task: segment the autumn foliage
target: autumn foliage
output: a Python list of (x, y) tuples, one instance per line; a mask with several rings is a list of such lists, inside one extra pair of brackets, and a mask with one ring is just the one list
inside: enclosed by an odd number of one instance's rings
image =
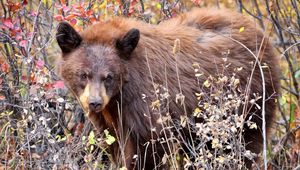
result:
[[(53, 59), (60, 53), (55, 40), (55, 31), (57, 24), (61, 21), (67, 21), (78, 31), (82, 30), (88, 25), (116, 16), (133, 17), (148, 23), (157, 24), (193, 7), (206, 7), (227, 8), (241, 12), (255, 21), (273, 43), (280, 59), (281, 75), (281, 93), (278, 99), (278, 109), (276, 121), (268, 145), (268, 153), (267, 157), (269, 169), (293, 169), (299, 168), (300, 160), (300, 115), (299, 111), (300, 103), (300, 91), (299, 87), (300, 79), (299, 59), (300, 49), (300, 25), (299, 21), (300, 15), (300, 2), (295, 0), (284, 0), (280, 1), (270, 0), (259, 1), (255, 0), (248, 1), (218, 0), (214, 1), (208, 0), (163, 0), (159, 1), (149, 0), (93, 0), (89, 1), (69, 0), (17, 0), (0, 0), (0, 124), (0, 169), (30, 169), (35, 167), (48, 168), (82, 169), (87, 168), (105, 169), (111, 167), (109, 155), (106, 154), (105, 147), (117, 140), (107, 132), (103, 134), (97, 134), (93, 129), (90, 123), (85, 119), (84, 114), (80, 107), (68, 92), (67, 88), (55, 73)], [(178, 158), (178, 162), (188, 165), (192, 162)], [(215, 161), (210, 164), (218, 166), (220, 159), (209, 159)], [(195, 107), (195, 116), (200, 111)], [(240, 28), (241, 33), (247, 28)], [(211, 123), (210, 127), (217, 127)], [(167, 156), (164, 161), (168, 161)]]

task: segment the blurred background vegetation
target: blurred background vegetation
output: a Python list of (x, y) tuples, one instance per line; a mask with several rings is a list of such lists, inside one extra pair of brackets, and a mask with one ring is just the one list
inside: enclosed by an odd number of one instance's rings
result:
[(109, 142), (109, 134), (97, 138), (90, 123), (86, 121), (82, 111), (72, 96), (67, 91), (63, 83), (57, 76), (54, 69), (54, 58), (61, 54), (55, 40), (55, 31), (57, 24), (61, 21), (67, 21), (79, 31), (99, 20), (105, 20), (115, 16), (133, 17), (152, 24), (158, 24), (194, 7), (201, 7), (228, 8), (242, 13), (252, 19), (268, 35), (276, 49), (280, 63), (281, 92), (278, 99), (278, 108), (277, 117), (268, 146), (268, 169), (300, 169), (300, 117), (299, 113), (300, 99), (299, 87), (300, 79), (300, 0), (294, 0), (39, 0), (0, 0), (0, 91), (0, 169), (82, 169), (93, 168), (104, 169), (109, 166), (102, 161), (106, 156), (98, 156), (105, 154), (105, 148), (98, 147), (96, 143)]

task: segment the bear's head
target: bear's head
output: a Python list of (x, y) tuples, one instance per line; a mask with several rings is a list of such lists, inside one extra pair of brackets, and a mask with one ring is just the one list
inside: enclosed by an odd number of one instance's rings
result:
[(110, 101), (110, 99), (119, 93), (122, 86), (125, 83), (128, 71), (124, 62), (130, 59), (131, 55), (138, 43), (140, 36), (139, 30), (135, 29), (132, 29), (127, 32), (125, 32), (123, 36), (114, 40), (112, 45), (97, 43), (85, 42), (84, 38), (77, 32), (67, 22), (61, 22), (58, 27), (56, 37), (59, 47), (61, 48), (62, 54), (61, 60), (58, 62), (60, 75), (66, 84), (76, 96), (85, 111), (89, 113), (97, 113), (102, 111)]

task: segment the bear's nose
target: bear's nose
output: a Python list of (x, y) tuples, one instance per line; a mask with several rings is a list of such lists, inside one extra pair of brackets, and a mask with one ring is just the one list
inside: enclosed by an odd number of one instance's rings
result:
[(92, 111), (99, 111), (100, 110), (102, 106), (102, 102), (99, 100), (97, 101), (91, 101), (89, 104), (89, 109)]

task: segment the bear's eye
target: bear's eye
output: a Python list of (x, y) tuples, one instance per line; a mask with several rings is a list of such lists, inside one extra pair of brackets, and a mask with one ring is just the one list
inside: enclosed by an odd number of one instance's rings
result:
[(84, 73), (80, 74), (81, 81), (82, 80), (86, 80), (87, 78), (87, 74), (85, 73)]
[(105, 78), (105, 82), (109, 84), (112, 82), (113, 78), (113, 74), (109, 73), (111, 74), (108, 74)]
[(112, 80), (113, 79), (113, 75), (112, 74), (108, 74), (106, 78), (106, 80)]

